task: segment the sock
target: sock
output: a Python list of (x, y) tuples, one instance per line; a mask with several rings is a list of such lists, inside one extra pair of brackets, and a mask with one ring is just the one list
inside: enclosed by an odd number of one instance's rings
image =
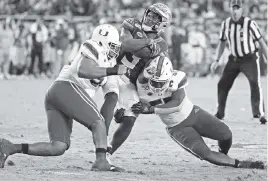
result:
[(21, 153), (28, 154), (29, 146), (29, 144), (23, 144), (25, 143), (21, 144), (22, 148), (21, 150), (23, 152)]

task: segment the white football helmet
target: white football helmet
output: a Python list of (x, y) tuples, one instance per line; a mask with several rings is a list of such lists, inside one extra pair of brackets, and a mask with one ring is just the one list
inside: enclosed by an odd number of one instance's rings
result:
[(146, 32), (155, 32), (160, 33), (162, 32), (169, 26), (172, 19), (172, 15), (170, 10), (169, 7), (164, 4), (160, 3), (156, 3), (148, 7), (145, 12), (142, 19), (142, 29)]
[(148, 67), (146, 67), (144, 71), (147, 71), (151, 76), (149, 79), (149, 88), (155, 93), (159, 93), (163, 92), (169, 87), (170, 83), (173, 73), (173, 68), (172, 63), (167, 56), (158, 56), (151, 61)]
[(108, 59), (114, 58), (118, 58), (117, 57), (119, 54), (121, 43), (119, 40), (119, 35), (118, 31), (114, 26), (107, 24), (104, 24), (97, 26), (93, 31), (91, 39), (94, 41), (98, 42), (99, 45), (103, 46), (106, 51), (107, 49), (107, 55)]

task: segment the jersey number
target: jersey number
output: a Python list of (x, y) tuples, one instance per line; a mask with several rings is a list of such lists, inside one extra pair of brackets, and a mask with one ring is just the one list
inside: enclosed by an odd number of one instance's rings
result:
[(107, 30), (104, 34), (102, 31), (102, 29), (100, 29), (99, 34), (103, 36), (108, 36), (108, 32)]
[(132, 69), (135, 67), (138, 62), (139, 62), (140, 58), (137, 57), (132, 54), (133, 53), (127, 52), (129, 53), (126, 53), (124, 58), (122, 59), (122, 63), (126, 66)]

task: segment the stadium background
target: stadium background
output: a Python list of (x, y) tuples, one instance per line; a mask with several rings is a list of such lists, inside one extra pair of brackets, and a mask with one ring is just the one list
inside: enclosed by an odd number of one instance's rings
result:
[[(0, 33), (0, 61), (2, 72), (8, 69), (8, 76), (1, 76), (1, 78), (34, 77), (45, 77), (54, 78), (58, 73), (61, 67), (73, 58), (81, 42), (89, 38), (94, 27), (101, 23), (110, 23), (118, 27), (123, 20), (130, 17), (135, 17), (141, 19), (146, 7), (158, 1), (152, 0), (145, 1), (140, 0), (60, 0), (0, 0), (0, 18), (1, 22)], [(217, 45), (221, 21), (229, 16), (229, 1), (215, 0), (168, 0), (164, 2), (171, 8), (173, 17), (171, 25), (162, 36), (166, 39), (169, 45), (169, 55), (173, 62), (175, 68), (185, 71), (190, 76), (209, 76), (209, 64), (215, 59), (215, 49)], [(35, 60), (34, 76), (24, 76), (28, 75), (31, 62), (31, 40), (29, 32), (37, 18), (43, 18), (43, 23), (47, 29), (47, 37), (42, 41), (44, 56), (43, 55), (45, 71), (40, 73), (37, 65), (38, 59)], [(267, 0), (245, 0), (245, 15), (250, 17), (256, 20), (266, 41), (267, 41)], [(221, 72), (223, 66), (227, 60), (228, 51), (226, 46), (226, 51), (222, 57), (220, 66), (217, 73)], [(266, 76), (266, 65), (261, 56), (261, 74)], [(2, 58), (7, 55), (9, 60), (2, 60), (7, 58)], [(2, 26), (7, 25), (5, 30)]]

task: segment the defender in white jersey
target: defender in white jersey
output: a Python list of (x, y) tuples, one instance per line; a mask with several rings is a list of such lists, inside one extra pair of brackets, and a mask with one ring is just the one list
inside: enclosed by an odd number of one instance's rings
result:
[[(141, 102), (137, 103), (132, 106), (132, 111), (137, 114), (157, 114), (166, 126), (166, 129), (170, 137), (187, 151), (202, 160), (205, 160), (213, 164), (224, 166), (232, 166), (238, 168), (253, 168), (264, 169), (264, 163), (260, 161), (240, 161), (227, 156), (227, 154), (232, 144), (232, 134), (228, 126), (215, 117), (191, 102), (187, 96), (185, 88), (188, 85), (186, 76), (184, 72), (173, 70), (172, 64), (168, 58), (163, 56), (159, 56), (153, 60), (148, 67), (144, 69), (143, 73), (140, 74), (137, 81), (137, 86), (138, 92)], [(202, 138), (204, 137), (219, 141), (218, 142), (219, 148), (219, 152), (211, 151)]]
[[(47, 91), (45, 99), (45, 106), (47, 117), (50, 142), (45, 142), (30, 144), (13, 144), (9, 141), (4, 139), (0, 139), (0, 166), (4, 168), (4, 163), (8, 156), (17, 153), (21, 153), (38, 156), (56, 156), (61, 155), (70, 147), (70, 137), (72, 130), (72, 120), (74, 119), (87, 128), (92, 131), (94, 144), (96, 149), (96, 160), (92, 167), (93, 170), (100, 170), (102, 171), (111, 170), (111, 167), (106, 158), (107, 144), (106, 128), (104, 119), (99, 112), (95, 103), (91, 98), (102, 84), (106, 76), (123, 74), (126, 72), (126, 68), (121, 65), (115, 65), (115, 58), (118, 56), (120, 48), (119, 35), (116, 28), (107, 24), (98, 26), (94, 30), (91, 39), (84, 42), (81, 46), (74, 60), (68, 65), (64, 67), (57, 78)], [(89, 94), (85, 91), (88, 90)]]

